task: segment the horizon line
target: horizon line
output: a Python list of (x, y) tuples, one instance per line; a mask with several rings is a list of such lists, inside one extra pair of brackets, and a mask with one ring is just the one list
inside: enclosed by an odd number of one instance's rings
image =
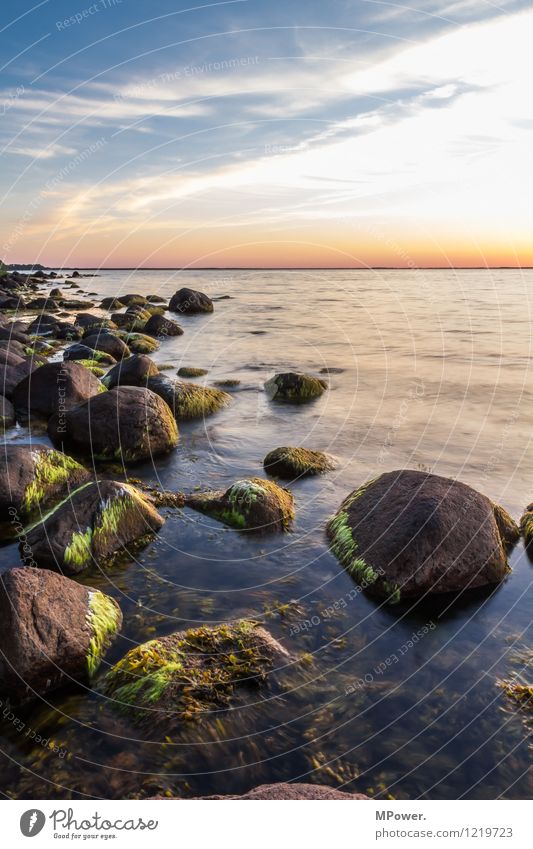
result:
[(447, 271), (464, 270), (532, 270), (533, 266), (510, 265), (492, 266), (417, 266), (413, 267), (399, 266), (265, 266), (210, 266), (202, 267), (180, 266), (80, 266), (46, 266), (36, 262), (33, 266), (29, 263), (9, 263), (7, 268), (38, 268), (49, 271), (56, 269), (60, 271), (72, 271), (76, 270), (87, 271), (91, 270), (112, 271), (231, 271), (328, 271), (336, 270), (348, 271), (381, 271), (385, 270), (406, 271), (447, 270)]

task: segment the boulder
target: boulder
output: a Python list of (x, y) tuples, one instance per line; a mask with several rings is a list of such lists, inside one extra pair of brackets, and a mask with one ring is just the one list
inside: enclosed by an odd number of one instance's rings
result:
[(120, 608), (114, 600), (99, 590), (84, 586), (55, 573), (34, 568), (12, 568), (0, 577), (0, 688), (11, 700), (22, 701), (36, 697), (46, 697), (51, 690), (74, 681), (85, 683), (94, 675), (111, 641), (121, 627), (122, 619)]
[(164, 399), (171, 409), (177, 421), (204, 417), (213, 414), (228, 404), (231, 400), (231, 396), (227, 393), (217, 389), (201, 386), (197, 384), (173, 380), (162, 375), (158, 375), (153, 377), (149, 377), (146, 383), (147, 387)]
[(518, 528), (504, 510), (470, 487), (458, 481), (418, 471), (403, 470), (386, 473), (364, 484), (347, 497), (327, 527), (332, 551), (349, 572), (370, 594), (394, 602), (431, 593), (455, 592), (498, 583), (509, 573), (505, 547), (517, 539)]
[(156, 394), (144, 388), (121, 386), (92, 398), (87, 402), (66, 412), (61, 418), (55, 414), (48, 423), (48, 434), (53, 443), (75, 453), (86, 454), (90, 452), (95, 459), (116, 459), (124, 462), (148, 459), (171, 450), (177, 444), (178, 438), (177, 426), (168, 405)]
[(90, 479), (90, 472), (74, 460), (58, 451), (39, 444), (5, 443), (0, 452), (0, 523), (3, 535), (13, 536), (21, 531), (13, 525), (24, 525), (30, 520), (46, 511), (70, 492)]
[(28, 327), (28, 334), (33, 335), (54, 335), (60, 323), (57, 317), (44, 313), (36, 318)]
[(166, 300), (162, 297), (155, 294), (154, 294), (147, 296), (146, 301), (147, 299), (147, 303), (154, 304), (165, 304)]
[(75, 323), (84, 330), (84, 335), (93, 335), (95, 332), (103, 330), (116, 330), (117, 327), (112, 320), (104, 318), (100, 318), (89, 313), (79, 313), (76, 317)]
[(182, 288), (171, 297), (168, 309), (173, 312), (178, 312), (184, 314), (192, 314), (209, 312), (213, 312), (214, 307), (213, 302), (208, 296), (201, 292), (187, 288)]
[(142, 306), (148, 302), (146, 297), (142, 295), (133, 293), (135, 294), (128, 294), (120, 295), (119, 301), (126, 306), (137, 305)]
[(279, 782), (279, 783), (260, 785), (242, 795), (217, 795), (201, 797), (206, 800), (222, 800), (226, 799), (241, 800), (306, 800), (310, 801), (329, 800), (369, 800), (368, 796), (364, 794), (347, 792), (326, 786), (296, 782), (292, 783)]
[(206, 375), (208, 372), (208, 370), (203, 368), (182, 366), (177, 371), (178, 376), (187, 378), (200, 377)]
[(103, 365), (114, 365), (116, 362), (115, 358), (109, 354), (103, 352), (97, 351), (83, 343), (79, 343), (72, 345), (64, 351), (63, 356), (64, 360), (69, 361), (81, 361), (93, 360)]
[(279, 373), (265, 383), (265, 389), (268, 395), (271, 400), (281, 401), (293, 403), (302, 403), (313, 400), (321, 395), (329, 387), (325, 380), (307, 374), (292, 372), (286, 373)]
[(59, 310), (58, 306), (54, 299), (42, 297), (33, 299), (27, 303), (26, 308), (31, 311), (44, 311), (55, 312)]
[(148, 354), (152, 353), (158, 349), (160, 345), (153, 337), (140, 333), (122, 333), (121, 337), (128, 346), (131, 352), (139, 354)]
[(119, 385), (128, 386), (145, 386), (148, 378), (159, 374), (157, 365), (147, 356), (134, 354), (116, 364), (108, 373), (103, 380), (104, 385), (109, 389), (112, 389)]
[(112, 698), (117, 708), (130, 714), (134, 721), (163, 724), (184, 722), (201, 718), (202, 714), (224, 708), (236, 702), (242, 703), (249, 693), (256, 698), (257, 687), (265, 683), (272, 664), (286, 661), (289, 656), (286, 650), (273, 638), (269, 632), (252, 621), (241, 620), (212, 627), (205, 626), (175, 633), (148, 642), (132, 649), (107, 674), (104, 684), (105, 694)]
[(533, 540), (533, 504), (529, 504), (521, 518), (520, 525), (520, 530), (524, 538), (524, 543), (528, 548)]
[(81, 327), (68, 323), (61, 323), (56, 326), (55, 333), (55, 338), (59, 340), (66, 340), (68, 341), (81, 339), (83, 335), (83, 331)]
[(119, 361), (130, 355), (130, 350), (124, 341), (114, 334), (104, 332), (85, 336), (82, 343), (98, 352), (102, 352), (112, 356), (113, 361)]
[(14, 391), (17, 386), (37, 368), (37, 362), (29, 359), (16, 366), (4, 365), (0, 365), (0, 388), (4, 396), (12, 400)]
[(155, 314), (149, 318), (144, 327), (144, 332), (149, 335), (158, 338), (173, 337), (182, 335), (184, 331), (179, 324), (172, 320), (164, 317), (164, 316)]
[(277, 448), (267, 454), (263, 462), (265, 471), (271, 475), (286, 479), (293, 479), (305, 476), (316, 475), (336, 468), (333, 459), (326, 454), (322, 452), (299, 447), (286, 446)]
[(5, 430), (15, 425), (15, 415), (14, 408), (10, 401), (3, 396), (0, 396), (0, 429)]
[(185, 498), (186, 505), (237, 529), (263, 533), (275, 531), (280, 532), (289, 530), (294, 519), (294, 504), (292, 494), (287, 490), (270, 481), (258, 477), (237, 481), (225, 491), (211, 491), (191, 494)]
[(114, 555), (126, 551), (133, 545), (145, 541), (162, 527), (164, 521), (148, 498), (133, 486), (113, 481), (103, 480), (83, 486), (28, 532), (26, 539), (20, 543), (21, 555), (28, 565), (34, 564), (42, 568), (57, 570), (68, 576), (77, 575), (94, 565), (98, 566)]
[(106, 310), (118, 310), (122, 309), (125, 305), (122, 301), (114, 297), (107, 297), (102, 300), (100, 304), (100, 308)]
[(35, 416), (47, 420), (55, 413), (67, 411), (101, 392), (103, 387), (99, 380), (92, 373), (75, 361), (46, 363), (23, 379), (16, 387), (13, 393), (13, 402), (17, 415), (25, 417)]

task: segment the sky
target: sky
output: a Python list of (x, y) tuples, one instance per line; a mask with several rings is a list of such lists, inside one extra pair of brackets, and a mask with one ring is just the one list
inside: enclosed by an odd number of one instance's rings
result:
[(2, 0), (0, 7), (0, 257), (7, 262), (86, 267), (330, 267), (533, 266), (533, 50), (533, 4), (512, 0), (411, 0), (407, 5), (379, 0), (232, 0), (215, 3), (124, 0)]

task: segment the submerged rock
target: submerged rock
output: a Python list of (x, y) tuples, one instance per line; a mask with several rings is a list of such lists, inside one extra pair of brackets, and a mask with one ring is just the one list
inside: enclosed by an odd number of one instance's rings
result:
[(149, 357), (142, 355), (132, 355), (118, 362), (108, 373), (103, 380), (104, 385), (109, 389), (112, 389), (119, 385), (126, 386), (140, 386), (145, 385), (148, 378), (156, 375), (159, 373), (157, 365)]
[(21, 546), (21, 554), (24, 560), (43, 568), (58, 570), (69, 576), (79, 574), (94, 565), (100, 565), (112, 556), (144, 541), (162, 527), (164, 521), (148, 498), (133, 486), (115, 481), (104, 480), (82, 486), (41, 522), (30, 530)]
[(178, 312), (184, 314), (192, 314), (206, 312), (213, 312), (214, 306), (212, 301), (208, 296), (201, 292), (187, 288), (182, 288), (173, 295), (170, 301), (168, 309), (173, 312)]
[(120, 628), (122, 620), (120, 609), (114, 600), (100, 591), (79, 584), (63, 576), (35, 568), (13, 568), (0, 577), (0, 684), (3, 694), (14, 700), (21, 701), (46, 694), (59, 686), (77, 681), (86, 682), (94, 675), (109, 644)]
[(157, 375), (148, 379), (146, 383), (147, 387), (164, 399), (171, 409), (177, 421), (199, 418), (213, 414), (228, 404), (231, 399), (230, 395), (220, 390), (201, 386), (197, 384), (173, 380), (162, 375)]
[(129, 713), (135, 721), (155, 723), (181, 722), (201, 718), (202, 714), (229, 706), (239, 695), (244, 696), (251, 687), (255, 688), (266, 681), (268, 672), (274, 662), (288, 657), (288, 653), (265, 629), (250, 621), (243, 620), (214, 627), (193, 628), (150, 641), (133, 649), (107, 673), (104, 686), (105, 692), (116, 702), (116, 707)]
[(265, 383), (265, 389), (271, 400), (299, 403), (310, 401), (320, 396), (329, 387), (325, 380), (307, 374), (292, 372), (287, 373), (279, 373)]
[(332, 551), (354, 578), (372, 594), (393, 602), (430, 593), (454, 592), (499, 583), (510, 571), (507, 561), (506, 546), (516, 538), (517, 527), (507, 514), (487, 498), (463, 483), (423, 472), (405, 470), (391, 472), (369, 481), (349, 495), (328, 525)]
[(174, 337), (183, 335), (183, 330), (180, 325), (176, 322), (161, 315), (154, 314), (147, 321), (144, 328), (144, 332), (149, 335), (157, 338)]
[(260, 533), (289, 530), (294, 519), (294, 504), (292, 494), (287, 490), (270, 481), (258, 477), (237, 481), (225, 491), (210, 491), (203, 493), (195, 493), (186, 497), (186, 505), (240, 530), (248, 530)]
[(288, 446), (275, 449), (264, 458), (264, 468), (269, 474), (286, 479), (293, 479), (299, 477), (320, 474), (335, 468), (334, 460), (325, 453), (304, 448)]
[(66, 411), (96, 395), (102, 391), (102, 384), (90, 371), (75, 361), (65, 361), (45, 364), (20, 381), (13, 393), (13, 403), (18, 416), (36, 416), (47, 421), (55, 412)]
[(6, 443), (0, 452), (0, 524), (3, 536), (13, 536), (20, 532), (22, 526), (41, 513), (41, 515), (71, 491), (87, 481), (90, 476), (90, 472), (74, 460), (58, 451), (41, 444)]
[(54, 444), (80, 454), (90, 453), (96, 459), (114, 459), (126, 462), (148, 459), (171, 450), (178, 442), (178, 433), (176, 423), (168, 406), (158, 395), (144, 388), (121, 386), (90, 399), (88, 402), (66, 412), (61, 418), (56, 415), (48, 423), (48, 434)]
[(120, 301), (126, 306), (138, 305), (141, 306), (148, 303), (147, 299), (144, 295), (133, 293), (135, 294), (128, 294), (120, 295)]

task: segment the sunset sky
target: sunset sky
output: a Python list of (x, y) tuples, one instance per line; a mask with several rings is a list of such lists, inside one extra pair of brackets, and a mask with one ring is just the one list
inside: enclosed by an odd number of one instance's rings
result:
[(413, 0), (407, 5), (376, 0), (241, 0), (204, 4), (171, 0), (43, 0), (2, 0), (0, 11), (1, 212), (0, 255), (5, 261), (93, 267), (178, 266), (434, 266), (533, 265), (533, 10), (530, 3), (478, 0)]

